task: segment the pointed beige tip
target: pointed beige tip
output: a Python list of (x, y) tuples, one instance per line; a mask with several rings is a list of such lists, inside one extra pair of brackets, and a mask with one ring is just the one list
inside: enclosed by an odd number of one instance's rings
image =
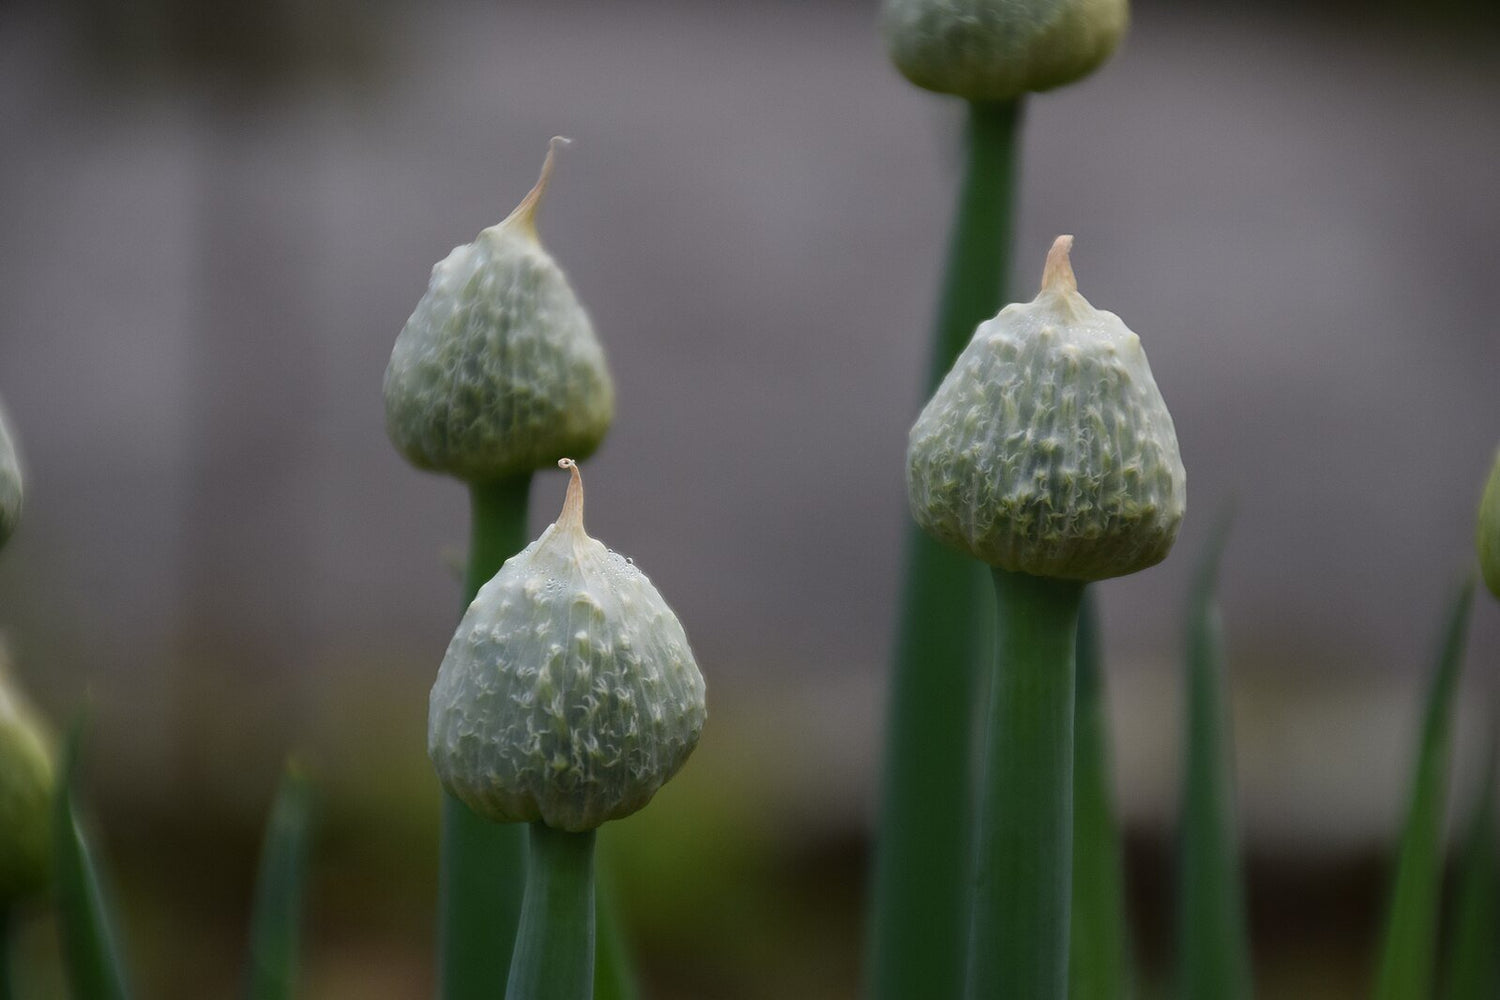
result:
[(1055, 240), (1047, 256), (1040, 290), (1067, 294), (1077, 291), (1077, 283), (1070, 259), (1070, 253), (1074, 239), (1072, 235), (1060, 235)]
[(537, 238), (535, 219), (536, 213), (545, 195), (554, 169), (557, 150), (570, 144), (572, 140), (561, 136), (554, 136), (549, 142), (547, 153), (538, 179), (532, 188), (501, 225), (518, 225), (533, 239)]
[(570, 478), (562, 510), (557, 521), (558, 526), (583, 530), (583, 505), (584, 501), (580, 470), (576, 461), (570, 458), (559, 459), (558, 466), (570, 470)]

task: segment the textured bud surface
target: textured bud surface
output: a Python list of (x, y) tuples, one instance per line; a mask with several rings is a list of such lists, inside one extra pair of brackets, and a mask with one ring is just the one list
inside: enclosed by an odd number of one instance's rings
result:
[(458, 247), (434, 267), (428, 289), (398, 337), (384, 379), (387, 431), (398, 449), (417, 467), (449, 473), (472, 483), (544, 468), (565, 455), (586, 456), (598, 448), (613, 418), (614, 394), (604, 355), (588, 318), (561, 269), (539, 243), (534, 226), (535, 209), (545, 191), (554, 154), (551, 149), (537, 185), (506, 221), (481, 232), (473, 244)]
[(23, 491), (19, 460), (4, 410), (0, 407), (0, 546), (4, 545), (13, 533), (21, 511)]
[(682, 765), (697, 743), (706, 716), (704, 684), (678, 619), (640, 569), (583, 532), (581, 483), (575, 465), (562, 515), (538, 539), (513, 558), (479, 592), (450, 643), (431, 694), (429, 710), (429, 753), (443, 786), (479, 814), (498, 822), (541, 820), (556, 829), (579, 832), (637, 811)]
[(1128, 21), (1127, 0), (885, 0), (883, 26), (891, 59), (907, 78), (920, 87), (979, 101), (1006, 101), (1029, 92), (1048, 90), (1077, 80), (1101, 65), (1116, 48)]
[(1131, 573), (1163, 560), (1174, 542), (1185, 508), (1185, 477), (1172, 420), (1153, 378), (1138, 337), (1113, 313), (1095, 309), (1078, 293), (1068, 260), (1071, 237), (1059, 237), (1050, 255), (1041, 293), (1031, 303), (1010, 305), (980, 327), (913, 426), (908, 449), (908, 493), (914, 518), (931, 535), (992, 565), (1037, 576), (1090, 581)]
[(0, 907), (37, 891), (46, 885), (50, 874), (50, 822), (54, 777), (52, 760), (41, 730), (0, 666)]
[(1480, 505), (1477, 532), (1477, 551), (1483, 577), (1488, 589), (1500, 600), (1500, 451), (1496, 452), (1495, 462), (1487, 482)]

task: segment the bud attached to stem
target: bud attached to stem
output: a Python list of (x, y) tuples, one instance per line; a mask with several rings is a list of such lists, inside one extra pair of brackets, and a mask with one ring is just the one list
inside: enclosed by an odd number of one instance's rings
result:
[(680, 623), (650, 581), (633, 563), (587, 535), (583, 526), (583, 491), (576, 463), (565, 458), (572, 475), (561, 515), (530, 546), (509, 560), (481, 590), (463, 618), (443, 660), (429, 703), (429, 754), (445, 788), (479, 814), (496, 822), (540, 821), (556, 829), (578, 833), (639, 810), (683, 764), (697, 743), (706, 715), (703, 681)]
[(481, 232), (474, 243), (456, 248), (433, 268), (429, 287), (397, 339), (385, 377), (384, 391), (388, 433), (399, 450), (417, 467), (448, 473), (470, 482), (486, 482), (543, 468), (567, 454), (585, 457), (597, 448), (613, 419), (614, 393), (603, 352), (586, 314), (560, 268), (539, 242), (534, 217), (548, 185), (559, 140), (554, 138), (536, 186), (504, 221)]
[(1072, 237), (1061, 236), (1049, 255), (1040, 293), (1031, 303), (1010, 305), (980, 327), (911, 430), (908, 454), (908, 491), (913, 517), (938, 539), (995, 567), (1033, 575), (1086, 582), (1132, 573), (1163, 560), (1173, 544), (1185, 510), (1185, 476), (1172, 420), (1154, 380), (1138, 337), (1113, 313), (1095, 309), (1078, 291), (1069, 259)]
[(891, 58), (903, 74), (918, 87), (984, 102), (1011, 101), (1028, 92), (1045, 91), (1076, 81), (1100, 66), (1117, 47), (1128, 21), (1127, 0), (886, 0), (883, 11), (883, 28)]

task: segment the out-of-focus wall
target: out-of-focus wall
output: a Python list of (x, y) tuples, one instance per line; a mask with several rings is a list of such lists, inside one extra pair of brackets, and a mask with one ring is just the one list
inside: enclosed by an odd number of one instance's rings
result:
[[(803, 740), (839, 746), (838, 793), (853, 813), (866, 807), (905, 521), (902, 475), (905, 430), (913, 418), (954, 181), (957, 112), (951, 101), (913, 91), (886, 64), (868, 4), (425, 5), (383, 8), (355, 68), (244, 89), (200, 69), (152, 81), (88, 67), (66, 23), (25, 6), (0, 13), (0, 383), (32, 471), (24, 529), (0, 566), (0, 620), (51, 705), (71, 705), (87, 678), (127, 720), (139, 768), (191, 746), (193, 699), (220, 679), (267, 701), (288, 739), (307, 726), (309, 678), (434, 669), (456, 615), (450, 560), (466, 533), (462, 488), (406, 468), (384, 440), (379, 386), (390, 346), (438, 258), (505, 214), (531, 183), (550, 135), (571, 135), (540, 228), (593, 315), (618, 377), (619, 417), (607, 445), (587, 466), (591, 531), (644, 566), (680, 613), (721, 704), (783, 700)], [(1383, 739), (1426, 663), (1444, 593), (1467, 563), (1478, 484), (1500, 434), (1500, 344), (1492, 317), (1500, 230), (1495, 61), (1338, 25), (1145, 10), (1120, 55), (1089, 82), (1029, 103), (1014, 288), (1029, 297), (1051, 236), (1073, 231), (1082, 290), (1140, 332), (1177, 423), (1190, 478), (1190, 516), (1178, 554), (1159, 569), (1102, 588), (1123, 716), (1124, 766), (1147, 803), (1164, 802), (1160, 741), (1187, 567), (1215, 513), (1233, 497), (1239, 511), (1223, 584), (1232, 654), (1246, 684), (1298, 690), (1243, 736), (1271, 747), (1295, 736), (1392, 777), (1364, 799), (1364, 831), (1383, 821), (1405, 743)], [(1316, 713), (1372, 690), (1372, 712), (1329, 732)], [(540, 475), (533, 496), (538, 529), (561, 501), (562, 477)], [(1478, 616), (1476, 643), (1500, 640), (1493, 611)], [(1298, 784), (1277, 764), (1265, 780)]]

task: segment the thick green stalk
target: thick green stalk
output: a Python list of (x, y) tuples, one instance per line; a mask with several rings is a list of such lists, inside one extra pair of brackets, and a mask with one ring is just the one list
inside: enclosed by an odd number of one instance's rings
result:
[(1500, 937), (1500, 863), (1497, 859), (1495, 800), (1496, 759), (1496, 736), (1492, 733), (1486, 768), (1467, 833), (1463, 859), (1458, 876), (1458, 890), (1445, 979), (1447, 1000), (1492, 1000), (1500, 995), (1500, 953), (1496, 950)]
[[(876, 843), (867, 973), (873, 1000), (958, 996), (963, 980), (968, 918), (968, 861), (972, 822), (971, 709), (984, 656), (975, 632), (982, 605), (981, 570), (970, 560), (941, 546), (912, 525), (907, 546), (902, 615), (889, 693), (882, 801)], [(980, 322), (995, 315), (1003, 302), (1011, 239), (1020, 102), (997, 105), (970, 104), (966, 167), (956, 211), (926, 386), (929, 395), (944, 377)]]
[(1382, 947), (1375, 994), (1376, 1000), (1424, 1000), (1434, 995), (1442, 872), (1442, 833), (1446, 804), (1455, 692), (1462, 662), (1474, 586), (1472, 579), (1463, 587), (1450, 612), (1442, 649), (1426, 701), (1415, 773), (1401, 840)]
[(1102, 673), (1097, 608), (1086, 591), (1077, 629), (1074, 753), (1074, 802), (1072, 895), (1068, 985), (1070, 1000), (1124, 1000), (1133, 993), (1125, 893), (1123, 849), (1113, 803), (1107, 709)]
[(1235, 823), (1234, 796), (1233, 741), (1225, 682), (1222, 630), (1215, 593), (1219, 559), (1228, 530), (1227, 516), (1220, 524), (1198, 568), (1190, 596), (1185, 671), (1186, 734), (1183, 755), (1176, 954), (1178, 995), (1182, 997), (1248, 998), (1252, 994), (1249, 939)]
[(1067, 994), (1071, 888), (1075, 658), (1075, 637), (1084, 584), (994, 569), (998, 652), (992, 681), (976, 839), (973, 914), (965, 995), (972, 1000), (1012, 997), (1034, 1000), (1064, 1000)]
[(507, 1000), (593, 1000), (595, 918), (594, 852), (595, 832), (570, 833), (554, 829), (541, 822), (530, 823), (530, 852), (523, 907), (506, 993)]
[[(443, 792), (439, 931), (440, 995), (447, 1000), (493, 1000), (499, 983), (507, 982), (513, 943), (520, 916), (526, 865), (526, 836), (522, 824), (496, 824), (479, 817), (447, 792)], [(527, 510), (531, 475), (524, 475), (470, 487), (472, 517), (471, 540), (465, 583), (465, 607), (510, 556), (520, 551), (528, 542)]]

